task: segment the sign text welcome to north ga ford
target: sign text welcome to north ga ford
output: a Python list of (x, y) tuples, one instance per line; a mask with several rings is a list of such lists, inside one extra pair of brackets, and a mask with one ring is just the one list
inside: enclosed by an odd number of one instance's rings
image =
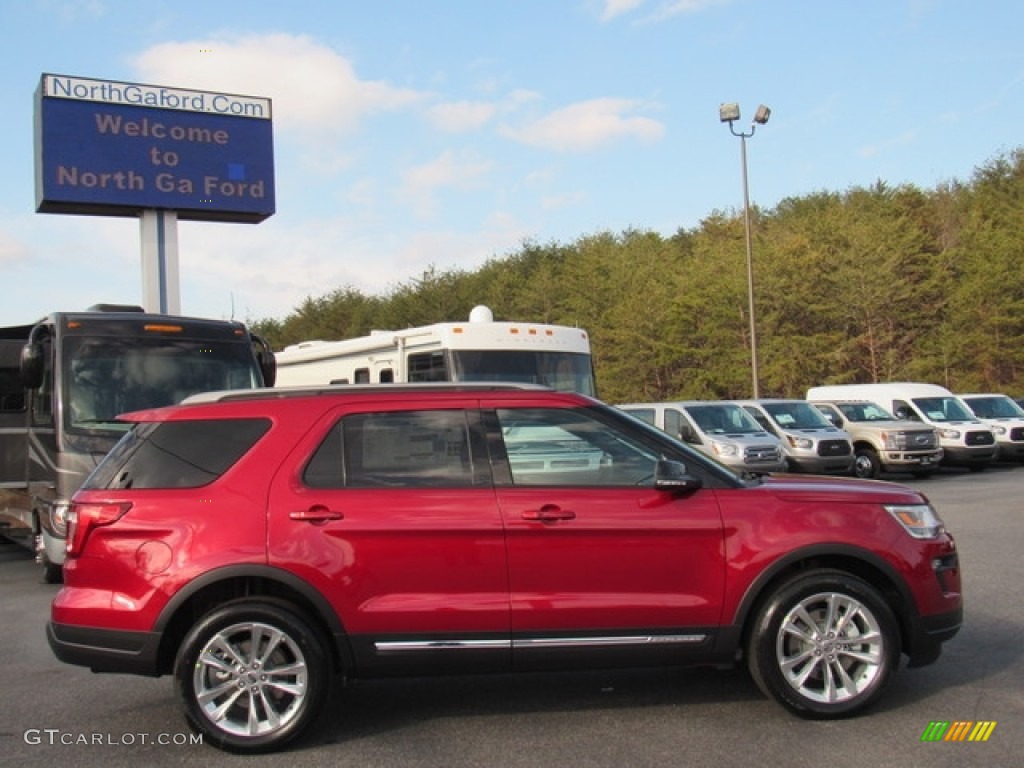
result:
[(38, 212), (133, 216), (147, 209), (175, 210), (181, 219), (258, 222), (275, 213), (271, 101), (265, 98), (44, 74), (36, 95), (36, 198)]

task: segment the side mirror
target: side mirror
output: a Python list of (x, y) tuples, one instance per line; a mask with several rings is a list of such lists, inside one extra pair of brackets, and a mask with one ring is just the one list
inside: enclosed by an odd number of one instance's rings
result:
[(27, 389), (37, 389), (42, 385), (44, 368), (43, 354), (40, 344), (36, 342), (28, 341), (21, 350), (20, 361), (20, 375), (23, 385)]
[(695, 430), (689, 425), (683, 425), (680, 429), (679, 436), (682, 441), (692, 444), (700, 444), (701, 440), (697, 436)]
[(702, 483), (699, 478), (693, 476), (688, 473), (684, 464), (680, 462), (666, 459), (659, 459), (655, 469), (654, 484), (655, 490), (673, 492), (689, 492), (694, 491), (702, 487)]
[(255, 334), (251, 335), (253, 350), (263, 378), (264, 386), (268, 388), (273, 387), (276, 381), (276, 359), (269, 345), (264, 338)]

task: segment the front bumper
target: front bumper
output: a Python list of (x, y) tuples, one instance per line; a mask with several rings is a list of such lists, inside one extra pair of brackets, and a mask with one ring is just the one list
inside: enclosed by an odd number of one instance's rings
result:
[(962, 605), (946, 613), (921, 618), (915, 625), (907, 639), (906, 651), (909, 656), (909, 667), (921, 667), (935, 662), (941, 654), (942, 644), (951, 639), (958, 633), (963, 621)]

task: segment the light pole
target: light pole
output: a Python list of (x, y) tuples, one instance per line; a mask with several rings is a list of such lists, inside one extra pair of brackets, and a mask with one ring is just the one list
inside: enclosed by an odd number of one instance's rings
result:
[(733, 123), (741, 118), (738, 103), (722, 103), (720, 107), (720, 121), (728, 123), (730, 132), (741, 139), (741, 158), (745, 230), (750, 346), (753, 398), (760, 398), (759, 383), (753, 273), (752, 250), (752, 241), (747, 170), (746, 140), (754, 135), (756, 125), (766, 124), (772, 111), (763, 104), (758, 106), (748, 132), (736, 131)]

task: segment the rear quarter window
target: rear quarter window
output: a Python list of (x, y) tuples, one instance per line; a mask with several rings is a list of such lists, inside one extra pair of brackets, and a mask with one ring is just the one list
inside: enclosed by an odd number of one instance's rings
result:
[(85, 482), (83, 488), (100, 489), (121, 488), (148, 489), (191, 488), (206, 485), (218, 478), (232, 466), (270, 429), (270, 419), (224, 419), (220, 420), (180, 421), (138, 424), (123, 437)]

